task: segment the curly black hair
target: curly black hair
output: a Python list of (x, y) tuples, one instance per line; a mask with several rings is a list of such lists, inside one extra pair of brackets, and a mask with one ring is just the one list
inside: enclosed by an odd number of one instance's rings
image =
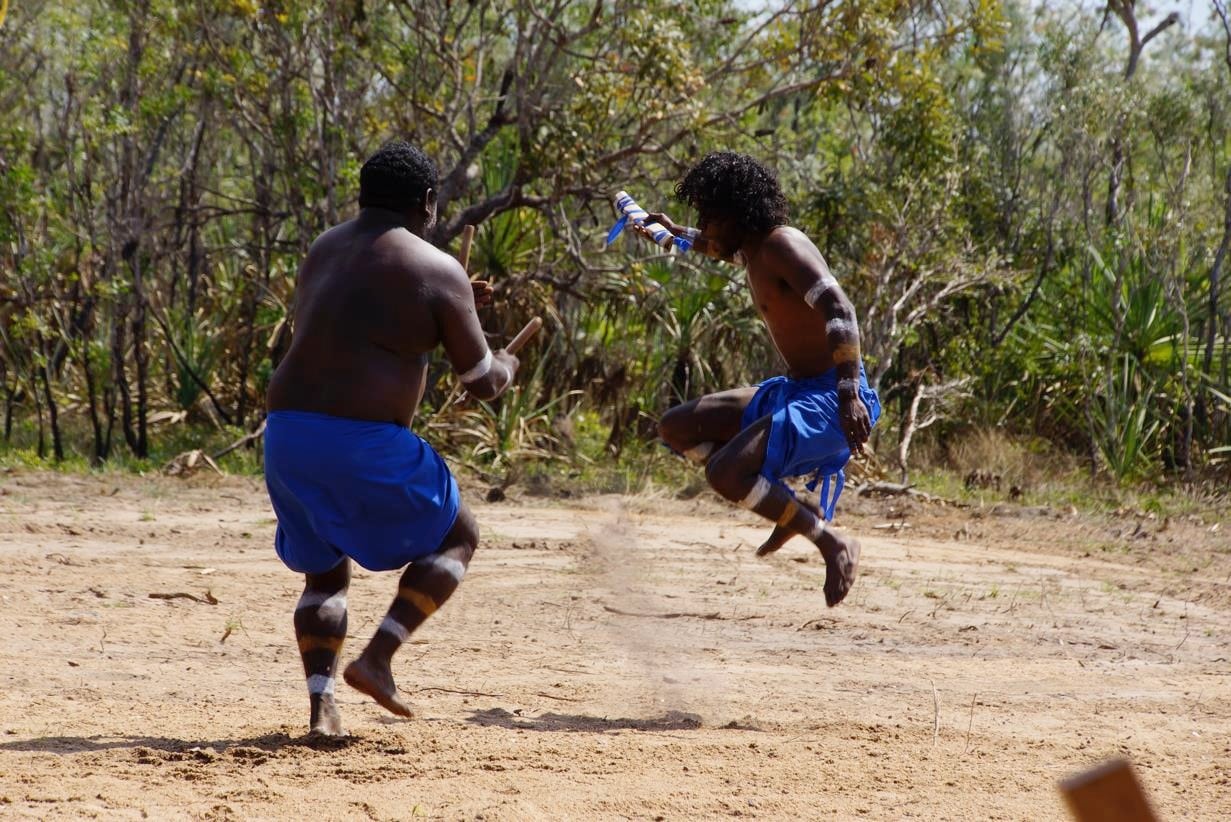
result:
[(728, 151), (710, 152), (689, 171), (675, 189), (675, 194), (678, 199), (689, 204), (700, 214), (735, 218), (748, 229), (754, 231), (766, 231), (786, 223), (788, 218), (787, 203), (774, 172), (750, 156)]
[(361, 208), (380, 207), (400, 211), (405, 211), (422, 205), (427, 191), (436, 188), (438, 174), (436, 165), (426, 154), (409, 143), (401, 140), (394, 140), (386, 143), (363, 164), (360, 173), (360, 185), (359, 204)]

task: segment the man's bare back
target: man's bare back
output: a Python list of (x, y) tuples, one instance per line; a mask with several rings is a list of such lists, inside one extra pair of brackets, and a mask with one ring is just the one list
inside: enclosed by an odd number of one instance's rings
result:
[(272, 378), (267, 399), (269, 410), (311, 411), (340, 417), (389, 422), (409, 426), (423, 395), (429, 354), (443, 341), (452, 362), (478, 363), (485, 347), (475, 312), (473, 289), (459, 263), (408, 230), (397, 214), (369, 207), (356, 218), (322, 234), (313, 245), (300, 272), (292, 347)]
[(407, 430), (423, 396), (428, 356), (439, 344), (468, 391), (479, 399), (494, 399), (510, 385), (519, 362), (505, 351), (490, 351), (475, 308), (491, 298), (485, 283), (471, 283), (459, 262), (421, 239), (435, 221), (437, 173), (434, 161), (408, 143), (393, 140), (369, 158), (360, 171), (360, 216), (319, 236), (300, 269), (292, 346), (270, 383), (265, 438), (265, 479), (278, 521), (274, 549), (288, 568), (304, 575), (305, 587), (294, 613), (295, 631), (309, 694), (311, 733), (334, 736), (342, 733), (341, 717), (334, 696), (342, 646), (348, 634), (347, 594), (353, 561), (374, 572), (402, 569), (395, 597), (367, 645), (342, 673), (346, 682), (398, 716), (412, 715), (398, 693), (390, 663), (395, 652), (458, 588), (479, 542), (478, 529), (445, 462), (426, 441)]

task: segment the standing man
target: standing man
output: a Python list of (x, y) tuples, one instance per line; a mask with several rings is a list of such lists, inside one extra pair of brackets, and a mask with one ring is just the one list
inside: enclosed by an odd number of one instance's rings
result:
[[(786, 202), (774, 173), (751, 157), (731, 152), (715, 152), (693, 167), (676, 187), (676, 197), (697, 210), (698, 228), (680, 227), (663, 213), (649, 213), (646, 223), (655, 221), (677, 236), (691, 240), (694, 249), (710, 257), (745, 266), (754, 303), (788, 372), (755, 386), (711, 394), (669, 409), (660, 422), (661, 437), (676, 451), (705, 466), (708, 482), (720, 495), (776, 523), (773, 535), (756, 551), (759, 557), (777, 550), (795, 533), (807, 537), (817, 546), (826, 562), (825, 597), (831, 607), (843, 600), (854, 582), (860, 553), (859, 542), (828, 529), (843, 477), (841, 472), (852, 452), (860, 452), (880, 414), (880, 403), (863, 374), (856, 312), (815, 245), (800, 231), (786, 225)], [(825, 476), (820, 512), (800, 504), (782, 479), (802, 475)], [(832, 501), (827, 499), (830, 475), (838, 478)]]
[(434, 163), (418, 149), (397, 140), (382, 147), (361, 167), (358, 217), (324, 232), (312, 245), (298, 275), (293, 342), (269, 386), (265, 452), (266, 483), (278, 521), (274, 548), (287, 567), (305, 576), (305, 587), (293, 616), (308, 687), (311, 731), (325, 736), (343, 733), (334, 694), (340, 650), (347, 632), (347, 594), (352, 560), (371, 571), (403, 570), (395, 599), (370, 642), (344, 672), (346, 682), (397, 715), (412, 715), (398, 695), (389, 663), (395, 651), (456, 589), (478, 544), (476, 520), (459, 497), (457, 485), (443, 459), (409, 428), (424, 392), (429, 354), (440, 344), (470, 395), (491, 400), (508, 388), (520, 363), (512, 354), (489, 349), (476, 315), (476, 303), (491, 302), (486, 283), (472, 284), (460, 263), (422, 239), (435, 222), (437, 173)]

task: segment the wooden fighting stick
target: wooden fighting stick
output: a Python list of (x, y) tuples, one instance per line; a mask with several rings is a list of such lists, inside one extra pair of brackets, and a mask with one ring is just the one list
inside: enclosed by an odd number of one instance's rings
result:
[[(514, 354), (524, 346), (526, 342), (538, 332), (543, 324), (541, 317), (536, 316), (531, 319), (506, 346), (505, 349), (509, 354)], [(470, 396), (468, 392), (464, 390), (451, 405), (455, 405), (466, 401)]]
[[(541, 317), (534, 316), (504, 348), (509, 354), (515, 354), (541, 329), (543, 322)], [(464, 270), (468, 268), (468, 264), (476, 228), (468, 223), (463, 230), (461, 247), (458, 255), (458, 259)], [(457, 401), (464, 401), (468, 396), (467, 392), (463, 392)]]
[[(536, 316), (529, 321), (525, 327), (504, 347), (509, 354), (514, 354), (524, 346), (541, 328), (543, 324), (541, 317)], [(476, 229), (474, 225), (467, 224), (463, 229), (461, 247), (458, 255), (458, 259), (464, 270), (468, 268), (468, 264)]]
[(1060, 782), (1059, 788), (1073, 817), (1080, 822), (1157, 822), (1157, 818), (1143, 792), (1129, 763), (1122, 759), (1116, 759)]
[(458, 259), (463, 269), (468, 271), (468, 266), (472, 245), (476, 230), (474, 225), (467, 224), (463, 230), (461, 248), (458, 255)]
[(506, 346), (505, 349), (509, 354), (514, 354), (524, 346), (534, 334), (540, 330), (543, 324), (542, 318), (535, 315), (518, 333)]

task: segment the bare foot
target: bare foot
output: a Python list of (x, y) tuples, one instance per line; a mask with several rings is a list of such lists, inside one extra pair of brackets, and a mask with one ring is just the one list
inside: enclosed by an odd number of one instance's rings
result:
[(312, 694), (311, 701), (310, 735), (334, 737), (345, 735), (341, 722), (341, 718), (332, 694)]
[(342, 676), (350, 686), (371, 697), (379, 704), (394, 714), (408, 718), (413, 716), (411, 709), (399, 699), (394, 681), (387, 662), (381, 663), (368, 659), (364, 654), (347, 666)]
[(795, 532), (783, 526), (776, 525), (767, 540), (760, 546), (756, 549), (756, 556), (761, 557), (766, 556), (778, 550), (792, 537), (796, 535)]
[(826, 530), (822, 535), (818, 546), (826, 562), (826, 578), (824, 590), (828, 607), (833, 607), (843, 600), (853, 585), (856, 577), (861, 548), (860, 544), (854, 539)]
[[(756, 551), (756, 556), (763, 557), (777, 551), (793, 537), (797, 535), (795, 531), (783, 526), (777, 525), (769, 537)], [(799, 499), (798, 504), (810, 510), (819, 517), (819, 507), (809, 502)]]

